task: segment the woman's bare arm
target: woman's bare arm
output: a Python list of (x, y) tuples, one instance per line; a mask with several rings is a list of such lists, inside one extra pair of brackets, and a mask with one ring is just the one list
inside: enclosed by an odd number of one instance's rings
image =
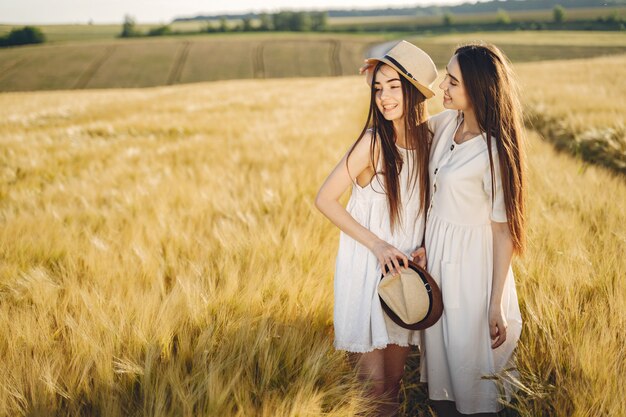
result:
[(404, 260), (404, 266), (408, 266), (408, 258), (400, 251), (380, 238), (368, 229), (357, 222), (347, 211), (339, 201), (340, 197), (353, 184), (349, 173), (353, 174), (355, 178), (371, 167), (370, 152), (371, 135), (369, 131), (364, 138), (358, 143), (351, 154), (346, 169), (346, 160), (347, 154), (342, 158), (322, 185), (315, 200), (316, 207), (333, 223), (342, 231), (372, 251), (379, 261), (383, 269), (385, 265), (392, 271), (400, 273), (400, 265), (398, 258)]

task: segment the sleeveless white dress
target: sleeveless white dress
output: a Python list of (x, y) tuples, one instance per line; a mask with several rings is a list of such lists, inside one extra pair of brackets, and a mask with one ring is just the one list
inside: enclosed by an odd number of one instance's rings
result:
[(428, 382), (429, 397), (434, 400), (455, 401), (457, 410), (464, 414), (497, 412), (504, 407), (497, 401), (499, 397), (510, 402), (511, 386), (504, 384), (502, 395), (493, 380), (483, 378), (508, 368), (514, 374), (512, 355), (520, 336), (522, 323), (513, 273), (509, 270), (504, 287), (502, 303), (508, 325), (506, 342), (492, 350), (488, 324), (488, 311), (492, 285), (493, 247), (491, 221), (506, 222), (507, 218), (495, 143), (491, 142), (496, 183), (493, 207), (490, 168), (485, 135), (477, 136), (458, 145), (452, 140), (460, 122), (456, 111), (447, 110), (429, 119), (429, 123), (434, 132), (430, 163), (431, 203), (428, 211), (425, 240), (429, 271), (442, 290), (444, 309), (441, 319), (421, 334), (421, 382)]
[[(339, 350), (354, 352), (367, 352), (385, 347), (389, 344), (406, 346), (419, 344), (419, 331), (411, 331), (398, 326), (383, 312), (377, 291), (377, 286), (381, 276), (381, 268), (377, 259), (371, 251), (341, 231), (336, 261), (334, 280), (334, 347)], [(410, 254), (422, 243), (424, 224), (423, 214), (419, 213), (419, 185), (408, 188), (410, 170), (414, 169), (413, 153), (398, 146), (404, 162), (400, 172), (401, 222), (393, 233), (390, 226), (390, 218), (387, 199), (384, 189), (384, 177), (380, 174), (382, 163), (382, 155), (378, 159), (377, 173), (367, 186), (361, 187), (353, 180), (352, 193), (346, 208), (355, 220), (385, 241), (394, 246), (410, 258)]]

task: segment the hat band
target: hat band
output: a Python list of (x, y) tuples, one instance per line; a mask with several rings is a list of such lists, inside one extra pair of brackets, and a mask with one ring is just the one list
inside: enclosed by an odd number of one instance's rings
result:
[(384, 58), (389, 60), (389, 61), (395, 65), (402, 71), (404, 75), (412, 79), (417, 82), (418, 82), (411, 73), (410, 73), (396, 60), (392, 57), (388, 55), (385, 55)]

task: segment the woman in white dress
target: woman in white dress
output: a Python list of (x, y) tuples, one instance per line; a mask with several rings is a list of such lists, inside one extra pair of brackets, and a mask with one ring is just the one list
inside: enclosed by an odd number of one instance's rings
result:
[[(423, 240), (424, 218), (428, 202), (428, 163), (431, 134), (427, 123), (426, 98), (435, 95), (430, 86), (437, 77), (436, 67), (428, 55), (418, 48), (402, 40), (382, 57), (374, 59), (373, 79), (368, 119), (360, 136), (336, 166), (320, 189), (315, 202), (320, 211), (341, 230), (335, 269), (334, 292), (334, 312), (335, 348), (349, 352), (361, 378), (369, 387), (370, 394), (378, 405), (377, 416), (395, 415), (398, 408), (397, 400), (405, 363), (411, 345), (419, 345), (419, 333), (399, 327), (384, 314), (377, 292), (377, 286), (384, 268), (397, 272), (408, 264), (408, 256)], [(346, 209), (339, 202), (340, 196), (351, 186), (352, 193)], [(423, 263), (423, 254), (415, 253), (413, 257), (418, 264)]]
[(434, 132), (430, 163), (431, 202), (428, 210), (425, 240), (428, 269), (441, 287), (445, 310), (438, 323), (422, 332), (421, 339), (421, 380), (428, 383), (429, 396), (440, 415), (496, 413), (503, 408), (502, 402), (510, 401), (511, 387), (505, 383), (500, 388), (490, 376), (513, 366), (512, 354), (520, 336), (522, 323), (511, 265), (512, 254), (524, 251), (525, 188), (521, 113), (512, 73), (506, 57), (493, 45), (475, 44), (458, 48), (446, 67), (446, 75), (439, 87), (444, 90), (444, 111), (428, 120)]

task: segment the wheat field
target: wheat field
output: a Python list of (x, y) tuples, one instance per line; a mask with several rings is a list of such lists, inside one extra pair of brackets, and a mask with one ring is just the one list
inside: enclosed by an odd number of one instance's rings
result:
[[(236, 79), (254, 79), (296, 77), (322, 77), (342, 75), (355, 75), (365, 56), (372, 46), (394, 38), (393, 34), (281, 33), (242, 33), (238, 34), (214, 34), (108, 40), (104, 39), (77, 40), (15, 48), (0, 48), (0, 92), (152, 87), (166, 85)], [(439, 68), (444, 68), (458, 43), (481, 39), (496, 43), (514, 63), (589, 58), (626, 53), (626, 37), (616, 32), (580, 31), (553, 31), (548, 35), (541, 31), (501, 32), (436, 35), (407, 35), (407, 39), (427, 52)], [(91, 28), (97, 36), (100, 25)], [(75, 28), (64, 26), (70, 35)], [(622, 73), (618, 70), (613, 77), (619, 77)]]
[[(314, 209), (313, 199), (323, 179), (359, 133), (367, 107), (368, 91), (360, 77), (227, 81), (135, 90), (16, 93), (0, 94), (0, 416), (355, 416), (369, 408), (343, 354), (332, 349), (332, 275), (339, 231)], [(522, 416), (625, 416), (626, 336), (626, 258), (626, 185), (623, 178), (560, 153), (529, 131), (529, 246), (527, 254), (514, 262), (524, 324), (518, 355), (520, 378), (516, 413)], [(405, 381), (403, 415), (430, 416), (414, 366), (419, 357), (414, 351)], [(433, 113), (441, 108), (437, 100), (432, 102)]]
[(560, 149), (565, 149), (587, 161), (603, 165), (626, 176), (626, 95), (626, 83), (622, 81), (621, 73), (626, 63), (626, 54), (568, 62), (545, 62), (518, 65), (527, 115), (531, 125), (545, 136)]

